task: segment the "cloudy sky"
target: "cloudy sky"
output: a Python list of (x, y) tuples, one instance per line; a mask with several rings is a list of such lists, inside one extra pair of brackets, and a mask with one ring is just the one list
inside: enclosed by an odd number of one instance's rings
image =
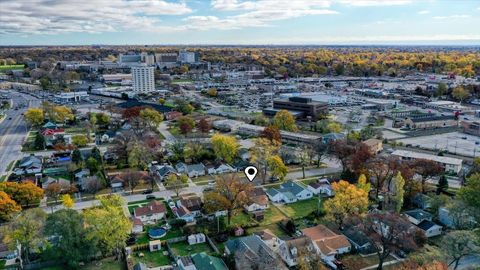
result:
[(273, 0), (14, 0), (0, 0), (0, 45), (122, 44), (460, 44), (469, 44), (480, 45), (480, 0)]

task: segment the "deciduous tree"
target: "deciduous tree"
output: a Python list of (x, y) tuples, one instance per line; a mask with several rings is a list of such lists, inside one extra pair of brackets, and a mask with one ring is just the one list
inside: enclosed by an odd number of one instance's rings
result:
[(271, 141), (275, 141), (279, 143), (281, 143), (281, 137), (280, 130), (275, 126), (271, 125), (269, 126), (264, 128), (264, 129), (261, 134), (261, 137), (263, 137)]
[(336, 222), (341, 229), (342, 229), (344, 220), (349, 216), (365, 214), (368, 209), (368, 193), (364, 190), (357, 187), (351, 184), (346, 181), (341, 180), (341, 181), (332, 183), (332, 187), (336, 196), (326, 201), (324, 205), (324, 210), (325, 208), (327, 218), (331, 220)]
[(193, 118), (192, 118), (188, 116), (183, 116), (179, 118), (178, 117), (177, 123), (181, 133), (183, 134), (187, 134), (191, 132), (195, 126), (195, 122), (194, 122)]
[(63, 194), (61, 197), (62, 203), (64, 207), (68, 209), (72, 208), (75, 204), (75, 203), (72, 197), (68, 194)]
[(231, 163), (237, 155), (239, 147), (239, 145), (236, 138), (232, 136), (224, 135), (220, 134), (216, 134), (211, 137), (212, 147), (217, 158), (223, 160), (228, 163)]
[(208, 133), (210, 131), (211, 127), (210, 123), (208, 122), (206, 118), (202, 118), (201, 120), (200, 118), (198, 125), (198, 129), (203, 133)]
[(21, 207), (13, 200), (12, 200), (8, 194), (2, 191), (0, 191), (0, 221), (9, 221), (12, 217), (15, 214), (21, 211)]
[(449, 260), (448, 265), (449, 267), (452, 266), (454, 270), (458, 268), (459, 263), (462, 258), (469, 255), (476, 254), (480, 253), (480, 248), (475, 242), (475, 236), (473, 232), (469, 231), (460, 230), (458, 231), (454, 231), (447, 233), (447, 235), (443, 237), (441, 245)]
[(142, 110), (141, 110), (139, 114), (140, 117), (143, 121), (147, 127), (152, 128), (158, 128), (158, 127), (163, 120), (163, 115), (154, 109), (146, 108)]
[(273, 126), (275, 126), (279, 129), (288, 131), (292, 131), (294, 132), (298, 130), (295, 119), (291, 113), (289, 111), (285, 110), (279, 110), (274, 117), (272, 122)]
[(0, 191), (4, 191), (6, 193), (18, 204), (22, 206), (29, 206), (33, 204), (38, 204), (44, 196), (44, 191), (31, 182), (15, 183), (17, 182), (0, 182)]
[(259, 168), (262, 168), (261, 173), (263, 183), (265, 183), (267, 174), (268, 166), (268, 160), (279, 152), (280, 144), (277, 140), (271, 141), (265, 138), (258, 138), (254, 140), (254, 146), (250, 149), (251, 157), (251, 162), (256, 163)]
[(43, 110), (39, 108), (30, 108), (24, 113), (24, 117), (27, 123), (28, 123), (32, 126), (37, 127), (43, 124), (45, 115)]
[(276, 155), (272, 156), (267, 160), (268, 167), (271, 169), (272, 175), (277, 177), (281, 180), (283, 181), (285, 177), (288, 172), (288, 169), (283, 162), (283, 161), (280, 156)]
[(236, 210), (241, 209), (248, 200), (246, 194), (254, 188), (251, 183), (247, 181), (242, 181), (237, 178), (236, 174), (228, 174), (216, 178), (216, 183), (215, 188), (212, 192), (207, 192), (204, 199), (205, 203), (204, 207), (208, 213), (213, 213), (217, 211), (227, 210), (227, 223), (230, 224), (231, 218), (234, 214)]

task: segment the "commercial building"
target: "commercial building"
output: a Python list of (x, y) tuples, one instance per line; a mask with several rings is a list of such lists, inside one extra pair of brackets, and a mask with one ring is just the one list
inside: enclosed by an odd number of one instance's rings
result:
[(76, 92), (63, 92), (59, 94), (54, 96), (56, 102), (62, 103), (62, 104), (78, 102), (85, 100), (89, 97), (88, 93), (85, 91), (80, 91)]
[(405, 127), (412, 129), (430, 129), (448, 127), (454, 127), (458, 126), (458, 122), (457, 118), (453, 115), (436, 116), (430, 116), (410, 118), (406, 118), (404, 122)]
[(146, 66), (135, 66), (130, 70), (132, 70), (133, 86), (133, 91), (138, 92), (150, 92), (155, 90), (154, 79), (154, 67)]
[(148, 54), (144, 52), (142, 52), (141, 55), (141, 61), (144, 63), (149, 66), (153, 66), (155, 63), (155, 56), (152, 54)]
[(141, 62), (142, 59), (141, 55), (136, 55), (138, 54), (132, 55), (128, 55), (120, 54), (119, 57), (119, 63), (123, 64), (128, 63), (137, 63)]
[(442, 156), (438, 156), (429, 154), (410, 151), (404, 150), (397, 150), (392, 153), (392, 156), (396, 156), (402, 159), (407, 160), (413, 160), (422, 159), (434, 161), (444, 166), (445, 172), (454, 173), (458, 174), (461, 172), (462, 166), (463, 161), (460, 159)]
[[(285, 131), (281, 130), (280, 132), (283, 143), (300, 144), (311, 144), (317, 142), (321, 140), (321, 136), (306, 134), (297, 132), (293, 132)], [(264, 127), (255, 125), (247, 124), (243, 124), (238, 127), (237, 133), (250, 136), (259, 136), (264, 129)]]
[(199, 57), (197, 53), (193, 52), (189, 52), (185, 50), (181, 50), (178, 55), (178, 61), (184, 63), (193, 63), (198, 62)]
[(155, 58), (156, 62), (167, 63), (173, 63), (177, 62), (177, 57), (178, 57), (177, 53), (157, 53), (156, 55), (155, 53)]
[(471, 134), (471, 135), (480, 136), (480, 122), (474, 121), (462, 121), (461, 124), (462, 129), (464, 133)]
[[(278, 99), (273, 101), (273, 111), (278, 110), (286, 110), (291, 111), (299, 117), (305, 118), (310, 117), (315, 120), (321, 117), (320, 116), (328, 114), (328, 104), (324, 102), (317, 101), (313, 101), (312, 98), (298, 97), (291, 97), (287, 99)], [(271, 114), (272, 109), (263, 110), (266, 115)], [(299, 116), (298, 112), (302, 112)]]

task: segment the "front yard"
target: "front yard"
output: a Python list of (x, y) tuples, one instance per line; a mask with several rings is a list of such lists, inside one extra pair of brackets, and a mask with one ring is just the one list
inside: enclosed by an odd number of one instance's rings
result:
[[(348, 254), (350, 255), (342, 256), (341, 259), (340, 259), (347, 269), (360, 269), (371, 266), (377, 265), (379, 261), (378, 260), (378, 256), (376, 255), (372, 255), (367, 257), (363, 257), (359, 255), (354, 255)], [(395, 260), (395, 258), (391, 256), (384, 260), (384, 263), (394, 260)]]

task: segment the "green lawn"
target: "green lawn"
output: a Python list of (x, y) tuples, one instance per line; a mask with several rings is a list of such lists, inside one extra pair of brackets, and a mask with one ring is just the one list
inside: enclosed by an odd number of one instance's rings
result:
[(288, 217), (296, 219), (297, 218), (301, 218), (306, 216), (317, 209), (318, 200), (316, 196), (314, 198), (306, 200), (295, 202), (297, 203), (286, 204), (279, 206), (278, 207), (282, 209), (288, 216)]
[(231, 221), (231, 225), (237, 225), (242, 226), (255, 222), (251, 217), (242, 211), (243, 212), (238, 212), (234, 215), (232, 216)]
[[(124, 264), (120, 261), (115, 261), (114, 258), (107, 258), (99, 261), (95, 261), (85, 265), (79, 268), (81, 270), (124, 270)], [(62, 270), (66, 268), (62, 266), (53, 266), (51, 267), (41, 268), (41, 270)]]
[[(132, 254), (132, 258), (134, 262), (134, 264), (141, 262), (146, 263), (147, 267), (152, 268), (167, 265), (171, 264), (170, 263), (170, 259), (168, 255), (164, 255), (163, 252), (166, 250), (162, 248), (160, 251), (152, 252), (147, 251), (149, 250), (135, 252)], [(143, 253), (143, 257), (138, 256), (141, 253)]]
[(24, 65), (18, 64), (20, 65), (0, 65), (0, 72), (3, 72), (11, 70), (22, 70), (24, 69)]
[(277, 207), (270, 204), (270, 206), (266, 211), (265, 209), (265, 214), (264, 221), (263, 219), (260, 223), (260, 225), (268, 225), (274, 223), (276, 223), (282, 220), (287, 218)]
[[(145, 233), (144, 233), (137, 237), (136, 242), (136, 244), (147, 244), (150, 240), (148, 234), (148, 229), (156, 226), (145, 226), (144, 229)], [(178, 237), (183, 236), (183, 232), (178, 229), (170, 229), (172, 230), (168, 230), (167, 233), (161, 240), (166, 240)]]
[(170, 245), (171, 248), (174, 253), (179, 256), (185, 256), (193, 254), (202, 252), (211, 253), (212, 251), (208, 243), (203, 243), (191, 245), (189, 245), (187, 241), (184, 241), (176, 243)]

